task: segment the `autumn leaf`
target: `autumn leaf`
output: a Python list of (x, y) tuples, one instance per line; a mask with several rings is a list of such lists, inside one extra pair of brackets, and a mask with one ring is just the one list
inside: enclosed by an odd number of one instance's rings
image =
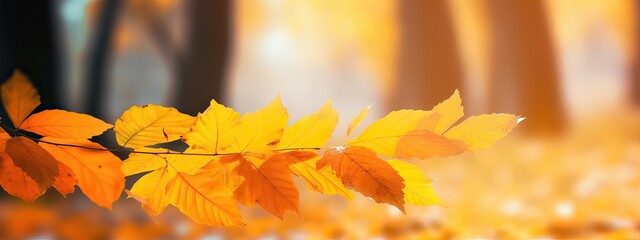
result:
[(424, 159), (432, 157), (442, 157), (455, 155), (463, 153), (467, 151), (467, 147), (465, 143), (461, 141), (448, 139), (445, 137), (434, 133), (428, 130), (413, 130), (399, 138), (395, 152), (395, 157), (403, 159), (417, 158)]
[[(95, 203), (106, 208), (111, 209), (112, 203), (119, 198), (124, 187), (124, 175), (121, 170), (122, 161), (114, 155), (98, 144), (85, 140), (60, 139), (48, 137), (44, 137), (39, 144), (58, 160), (66, 165), (76, 173), (78, 178), (78, 185), (85, 195)], [(50, 143), (78, 146), (79, 147), (63, 146), (57, 146)]]
[(310, 151), (303, 151), (299, 150), (295, 151), (287, 151), (274, 154), (268, 157), (272, 161), (280, 161), (285, 162), (289, 165), (309, 160), (318, 156), (319, 155), (314, 152)]
[(504, 137), (516, 127), (518, 123), (524, 119), (518, 116), (510, 114), (485, 114), (481, 115), (470, 117), (447, 131), (444, 136), (450, 139), (462, 141), (468, 145), (470, 151), (476, 151), (488, 148), (496, 142)]
[(315, 191), (326, 194), (338, 194), (350, 200), (354, 199), (354, 194), (351, 190), (347, 189), (331, 168), (325, 168), (318, 170), (316, 169), (316, 165), (321, 156), (318, 156), (306, 161), (295, 162), (293, 163), (289, 162), (289, 168), (293, 174), (303, 179), (309, 188)]
[[(160, 155), (158, 154), (167, 152), (161, 149), (147, 148), (137, 148), (137, 152), (131, 153), (127, 159), (122, 162), (121, 170), (125, 176), (129, 176), (140, 173), (152, 171), (166, 166), (166, 158)], [(157, 154), (148, 154), (154, 152), (159, 153)]]
[(338, 113), (333, 108), (329, 100), (320, 110), (310, 116), (305, 116), (289, 127), (285, 129), (277, 148), (280, 149), (317, 148), (324, 146), (331, 136), (332, 133), (338, 123)]
[(167, 196), (167, 185), (176, 175), (176, 171), (168, 167), (163, 167), (145, 175), (138, 180), (131, 189), (130, 192), (143, 199), (142, 206), (149, 215), (154, 216), (159, 215), (169, 204), (169, 199)]
[(363, 131), (357, 138), (351, 140), (346, 144), (349, 146), (357, 146), (366, 147), (380, 154), (391, 157), (394, 157), (396, 152), (396, 147), (400, 138), (410, 131), (414, 130), (419, 121), (430, 113), (426, 111), (418, 110), (398, 110), (390, 113), (386, 116), (374, 122)]
[(279, 157), (272, 157), (267, 160), (258, 167), (253, 163), (241, 155), (236, 155), (232, 157), (240, 163), (234, 171), (245, 179), (235, 191), (235, 198), (245, 205), (251, 206), (257, 204), (275, 216), (282, 219), (285, 211), (287, 209), (300, 214), (299, 207), (299, 193), (291, 177), (287, 161)]
[(11, 78), (0, 87), (0, 91), (5, 110), (16, 129), (20, 127), (22, 123), (33, 110), (40, 105), (40, 97), (36, 90), (26, 76), (20, 71), (16, 70), (13, 74)]
[(405, 187), (403, 188), (405, 203), (421, 206), (428, 206), (442, 203), (441, 201), (430, 184), (431, 180), (425, 176), (421, 169), (416, 166), (403, 161), (395, 160), (388, 160), (387, 162), (395, 169), (404, 180)]
[(58, 163), (52, 155), (33, 141), (23, 136), (19, 136), (17, 137), (13, 137), (7, 141), (5, 151), (7, 154), (13, 161), (13, 165), (19, 168), (38, 184), (41, 191), (45, 190), (51, 186), (59, 175)]
[(85, 139), (102, 134), (105, 131), (113, 126), (89, 115), (76, 113), (62, 110), (46, 110), (29, 116), (20, 127), (20, 129), (32, 132), (44, 136), (60, 138), (79, 139)]
[[(257, 204), (275, 216), (282, 218), (286, 209), (299, 213), (299, 193), (290, 174), (300, 177), (312, 190), (328, 194), (339, 194), (349, 199), (354, 197), (353, 189), (378, 202), (391, 204), (404, 212), (404, 203), (423, 206), (441, 203), (430, 184), (429, 180), (418, 167), (398, 160), (383, 160), (377, 154), (404, 159), (454, 155), (486, 148), (508, 134), (523, 119), (511, 114), (492, 114), (471, 117), (454, 126), (464, 114), (459, 91), (455, 91), (450, 98), (435, 106), (431, 111), (415, 110), (401, 110), (392, 112), (365, 128), (360, 135), (341, 146), (332, 148), (319, 157), (316, 152), (327, 143), (338, 122), (338, 115), (329, 101), (316, 112), (287, 127), (288, 113), (278, 97), (263, 109), (242, 115), (212, 99), (209, 107), (195, 118), (180, 112), (174, 108), (152, 105), (131, 107), (115, 122), (116, 142), (132, 153), (123, 163), (111, 151), (87, 139), (101, 134), (113, 126), (92, 116), (61, 110), (47, 110), (28, 116), (41, 102), (36, 90), (23, 74), (17, 70), (10, 79), (0, 87), (3, 103), (14, 128), (7, 126), (0, 127), (0, 185), (9, 193), (31, 203), (52, 186), (64, 196), (75, 191), (75, 184), (93, 201), (99, 205), (110, 209), (114, 201), (118, 199), (124, 187), (124, 176), (145, 173), (127, 193), (141, 203), (143, 208), (151, 215), (158, 215), (170, 204), (198, 223), (223, 226), (245, 225), (236, 201), (249, 206)], [(370, 106), (361, 111), (350, 123), (346, 133), (348, 138), (368, 114)], [(190, 146), (182, 152), (156, 146), (180, 139)], [(40, 139), (27, 137), (31, 134), (44, 136)], [(11, 129), (12, 135), (7, 134), (3, 128)]]
[(12, 137), (4, 130), (5, 129), (0, 128), (0, 152), (4, 152), (5, 150), (7, 141)]
[(197, 223), (230, 227), (231, 226), (241, 226), (246, 224), (242, 218), (241, 214), (234, 198), (232, 191), (223, 184), (221, 175), (222, 167), (219, 165), (212, 166), (205, 170), (194, 175), (190, 175), (182, 173), (177, 173), (175, 177), (168, 183), (167, 188), (170, 203), (179, 208), (181, 212)]
[(357, 128), (366, 117), (367, 116), (372, 105), (369, 105), (359, 112), (349, 125), (347, 129), (347, 136), (350, 136), (355, 129), (357, 129)]
[[(134, 106), (124, 112), (120, 118), (116, 121), (114, 129), (116, 136), (117, 143), (121, 146), (134, 148), (148, 146), (169, 141), (178, 140), (187, 132), (194, 122), (194, 117), (181, 113), (174, 108), (171, 108), (150, 104), (142, 107), (138, 106)], [(169, 139), (165, 138), (165, 133)]]
[(253, 113), (247, 113), (240, 119), (240, 125), (234, 131), (234, 141), (232, 145), (223, 152), (227, 153), (234, 153), (257, 152), (274, 150), (279, 143), (288, 120), (289, 115), (281, 102), (280, 97), (278, 97), (264, 108)]
[(435, 106), (432, 110), (438, 117), (437, 122), (433, 129), (425, 129), (430, 130), (434, 133), (438, 134), (442, 134), (448, 129), (464, 115), (463, 108), (461, 104), (462, 100), (458, 91), (456, 89), (450, 98)]
[(212, 153), (217, 153), (224, 150), (232, 144), (235, 140), (233, 134), (235, 129), (240, 123), (240, 114), (236, 112), (232, 109), (224, 106), (212, 100), (209, 107), (202, 113), (198, 115), (194, 125), (188, 133), (182, 138), (186, 143), (193, 148), (206, 150)]
[(62, 162), (58, 161), (59, 176), (54, 180), (53, 187), (64, 197), (69, 194), (75, 192), (75, 186), (78, 182), (76, 174), (66, 165)]
[(317, 169), (321, 169), (329, 165), (335, 171), (337, 176), (341, 179), (345, 186), (350, 187), (366, 196), (371, 198), (380, 203), (388, 203), (395, 206), (404, 213), (404, 194), (402, 189), (405, 187), (403, 179), (391, 165), (382, 159), (378, 158), (375, 152), (365, 147), (353, 146), (341, 147), (326, 151), (322, 157), (317, 163)]
[(15, 166), (12, 159), (5, 153), (0, 153), (0, 184), (7, 193), (20, 198), (25, 201), (31, 203), (33, 202), (47, 190), (42, 188), (20, 168)]
[(174, 154), (160, 155), (166, 157), (169, 165), (176, 171), (192, 175), (197, 173), (200, 169), (206, 165), (211, 161), (220, 157), (218, 156), (211, 156), (210, 153), (203, 149), (197, 149), (189, 148), (181, 154)]

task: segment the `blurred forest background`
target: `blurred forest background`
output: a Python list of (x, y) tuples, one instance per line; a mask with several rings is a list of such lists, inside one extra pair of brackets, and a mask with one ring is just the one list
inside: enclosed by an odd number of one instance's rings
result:
[[(460, 89), (467, 114), (506, 112), (528, 117), (512, 135), (485, 152), (418, 162), (447, 206), (411, 207), (405, 216), (388, 206), (376, 204), (361, 196), (352, 201), (301, 190), (301, 206), (304, 220), (292, 214), (282, 221), (256, 209), (243, 208), (249, 226), (226, 229), (195, 225), (174, 210), (151, 220), (134, 200), (117, 201), (112, 213), (91, 204), (78, 192), (66, 200), (52, 193), (30, 205), (0, 193), (0, 238), (44, 237), (85, 238), (101, 237), (123, 239), (167, 237), (218, 239), (228, 237), (306, 239), (392, 237), (441, 238), (584, 238), (640, 239), (640, 2), (629, 0), (423, 0), (306, 0), (218, 0), (214, 1), (144, 0), (56, 0), (52, 1), (0, 1), (0, 79), (7, 79), (15, 69), (21, 69), (39, 89), (45, 108), (54, 107), (88, 113), (113, 123), (130, 105), (158, 104), (172, 106), (192, 115), (204, 110), (213, 98), (242, 112), (255, 111), (280, 94), (293, 120), (312, 112), (330, 98), (341, 115), (341, 124), (334, 136), (336, 143), (343, 140), (345, 124), (364, 107), (375, 103), (368, 121), (400, 108), (428, 109)], [(107, 145), (115, 143), (110, 133), (98, 140)]]

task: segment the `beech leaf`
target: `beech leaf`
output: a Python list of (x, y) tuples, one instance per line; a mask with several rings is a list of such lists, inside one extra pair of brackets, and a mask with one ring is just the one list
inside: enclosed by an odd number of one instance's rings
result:
[(7, 141), (5, 152), (10, 156), (13, 161), (13, 165), (19, 168), (38, 184), (41, 191), (45, 190), (51, 186), (59, 175), (58, 163), (52, 155), (32, 140), (22, 136), (13, 137)]
[(242, 217), (231, 190), (221, 181), (222, 167), (215, 167), (194, 175), (190, 175), (182, 173), (177, 173), (175, 177), (168, 183), (167, 190), (170, 198), (169, 202), (180, 209), (180, 211), (197, 223), (211, 225), (224, 226), (228, 227), (233, 226), (241, 226), (246, 224)]
[[(85, 140), (59, 139), (55, 138), (45, 137), (42, 140), (50, 143), (40, 142), (40, 145), (58, 160), (66, 165), (76, 173), (78, 178), (78, 185), (82, 191), (87, 197), (100, 206), (111, 209), (112, 203), (119, 198), (124, 187), (124, 175), (121, 170), (122, 161), (114, 155), (98, 144)], [(72, 145), (82, 147), (58, 146), (53, 145), (49, 143)]]
[(76, 113), (62, 110), (46, 110), (29, 116), (20, 127), (20, 129), (36, 133), (43, 136), (60, 138), (81, 139), (85, 139), (102, 134), (105, 131), (113, 126), (89, 115)]
[(134, 106), (124, 112), (120, 118), (116, 121), (114, 129), (116, 136), (117, 143), (121, 146), (134, 148), (141, 147), (178, 140), (187, 132), (194, 122), (195, 118), (191, 116), (181, 113), (174, 108), (171, 108), (150, 104), (145, 106)]
[(402, 189), (405, 187), (403, 178), (398, 173), (391, 165), (384, 160), (377, 157), (374, 151), (364, 147), (355, 146), (343, 148), (342, 147), (326, 151), (322, 157), (317, 163), (317, 168), (321, 169), (329, 165), (335, 171), (337, 176), (341, 179), (345, 186), (350, 187), (366, 196), (371, 198), (380, 203), (389, 203), (404, 212), (404, 194)]
[(3, 84), (0, 88), (0, 91), (4, 107), (15, 128), (20, 128), (21, 124), (34, 109), (40, 105), (40, 97), (37, 91), (25, 75), (21, 71), (16, 70), (8, 81)]

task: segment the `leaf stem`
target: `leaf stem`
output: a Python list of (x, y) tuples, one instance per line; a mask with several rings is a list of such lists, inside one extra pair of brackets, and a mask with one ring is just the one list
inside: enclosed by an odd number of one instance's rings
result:
[[(56, 146), (77, 148), (98, 151), (106, 151), (116, 153), (116, 152), (123, 153), (149, 154), (154, 155), (177, 155), (200, 156), (213, 156), (211, 157), (239, 154), (250, 154), (261, 153), (259, 152), (247, 152), (221, 153), (208, 153), (186, 152), (170, 151), (172, 150), (166, 149), (158, 148), (159, 151), (145, 151), (137, 150), (130, 148), (102, 148), (87, 146), (63, 143), (58, 143), (45, 140), (23, 133), (22, 130), (12, 128), (4, 124), (0, 123), (2, 128), (10, 130), (6, 132), (11, 132), (13, 136), (22, 136), (30, 139), (36, 142), (48, 144)], [(269, 152), (298, 151), (309, 151), (311, 150), (316, 151), (326, 149), (319, 147), (306, 147), (302, 148), (288, 148), (269, 150)]]

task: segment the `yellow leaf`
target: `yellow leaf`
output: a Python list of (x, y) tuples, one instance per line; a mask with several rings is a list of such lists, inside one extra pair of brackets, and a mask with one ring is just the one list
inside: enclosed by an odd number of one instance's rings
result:
[(76, 113), (62, 110), (46, 110), (29, 116), (20, 127), (20, 129), (32, 132), (44, 136), (60, 138), (85, 139), (102, 134), (105, 131), (113, 126), (89, 115)]
[(175, 171), (168, 167), (163, 167), (143, 176), (135, 183), (130, 192), (145, 200), (142, 204), (143, 208), (152, 216), (160, 215), (169, 203), (167, 195), (167, 185), (176, 175)]
[(195, 222), (202, 224), (224, 226), (240, 226), (246, 224), (242, 217), (231, 190), (226, 187), (221, 180), (222, 168), (211, 168), (194, 175), (188, 175), (183, 173), (179, 173), (167, 184), (167, 192), (169, 196), (169, 202), (180, 209), (180, 211), (186, 215)]
[[(122, 169), (126, 176), (149, 171), (154, 171), (145, 175), (138, 180), (131, 190), (129, 195), (140, 200), (144, 209), (152, 216), (160, 214), (168, 202), (168, 198), (165, 198), (166, 194), (165, 188), (169, 180), (176, 175), (176, 171), (188, 174), (195, 174), (199, 172), (201, 168), (215, 158), (214, 156), (192, 155), (188, 154), (199, 154), (207, 151), (200, 149), (195, 150), (190, 148), (185, 151), (184, 154), (163, 154), (162, 149), (144, 148), (135, 150), (142, 153), (132, 153), (128, 159), (123, 162)], [(154, 152), (158, 154), (149, 154)]]
[(352, 121), (349, 125), (347, 131), (347, 136), (350, 136), (352, 133), (360, 124), (366, 117), (368, 115), (369, 109), (370, 109), (372, 105), (370, 105), (361, 110), (361, 111)]
[(317, 169), (321, 169), (328, 165), (334, 170), (345, 186), (350, 187), (366, 196), (371, 198), (380, 203), (388, 203), (394, 205), (404, 213), (404, 194), (402, 190), (405, 186), (402, 177), (385, 161), (377, 157), (376, 153), (370, 149), (364, 147), (354, 146), (353, 147), (339, 148), (328, 150), (317, 163)]
[(485, 115), (472, 116), (452, 128), (443, 135), (449, 139), (460, 140), (467, 144), (470, 151), (476, 151), (486, 149), (505, 136), (514, 129), (519, 122), (523, 119), (518, 116), (510, 114), (483, 114)]
[(437, 113), (439, 117), (434, 129), (425, 129), (431, 131), (437, 134), (442, 134), (448, 129), (464, 115), (463, 108), (461, 105), (462, 101), (459, 93), (457, 89), (450, 98), (435, 106), (432, 110), (432, 112)]
[(390, 113), (386, 116), (374, 122), (363, 131), (361, 135), (356, 138), (349, 141), (346, 145), (353, 146), (360, 146), (369, 148), (380, 154), (391, 157), (395, 156), (397, 143), (400, 138), (415, 128), (419, 120), (428, 115), (430, 112), (419, 110), (398, 110)]
[[(122, 163), (119, 158), (99, 145), (88, 140), (56, 139), (58, 138), (45, 137), (39, 144), (55, 157), (59, 161), (71, 168), (77, 174), (78, 180), (78, 185), (85, 195), (95, 203), (106, 208), (111, 209), (112, 203), (119, 198), (124, 187), (124, 175), (121, 170)], [(56, 146), (48, 143), (53, 143), (73, 145), (82, 147)]]
[(165, 157), (154, 154), (149, 154), (155, 152), (160, 153), (167, 152), (161, 149), (147, 148), (137, 148), (136, 151), (145, 153), (131, 153), (127, 159), (123, 161), (121, 169), (125, 176), (129, 176), (140, 173), (145, 172), (152, 171), (163, 167), (167, 165)]
[(303, 179), (305, 182), (311, 189), (324, 194), (339, 194), (350, 200), (354, 199), (354, 194), (351, 190), (347, 189), (331, 168), (324, 168), (320, 170), (316, 170), (316, 164), (320, 157), (319, 156), (310, 160), (294, 163), (289, 165), (289, 169), (297, 176)]
[[(116, 134), (116, 140), (120, 146), (133, 148), (147, 146), (176, 140), (186, 133), (193, 124), (195, 119), (194, 117), (181, 113), (174, 108), (169, 108), (150, 104), (142, 107), (134, 106), (124, 112), (120, 118), (116, 121), (114, 130)], [(165, 132), (168, 139), (165, 138)]]
[(0, 184), (5, 191), (9, 194), (18, 197), (27, 202), (33, 202), (47, 190), (45, 189), (40, 188), (39, 185), (20, 168), (15, 166), (12, 160), (7, 153), (0, 152)]
[(2, 85), (0, 90), (3, 103), (7, 113), (15, 128), (19, 128), (22, 123), (33, 110), (40, 105), (40, 97), (36, 90), (26, 76), (20, 71), (16, 70), (10, 79)]
[(240, 163), (234, 172), (245, 179), (235, 191), (235, 197), (242, 203), (249, 206), (257, 204), (275, 216), (282, 219), (286, 209), (290, 210), (300, 214), (299, 207), (299, 193), (291, 177), (291, 174), (284, 159), (276, 157), (270, 158), (258, 167), (246, 159), (240, 154), (236, 158)]
[(465, 143), (461, 141), (448, 139), (443, 136), (433, 133), (428, 130), (415, 130), (409, 132), (400, 138), (397, 144), (396, 151), (396, 157), (403, 159), (417, 158), (424, 159), (432, 157), (442, 157), (460, 154), (466, 152), (467, 148)]
[(189, 148), (182, 153), (184, 154), (169, 154), (163, 155), (168, 161), (170, 166), (176, 171), (192, 175), (197, 173), (202, 167), (206, 165), (211, 161), (220, 157), (218, 156), (209, 156), (210, 153), (203, 149), (195, 149)]
[(439, 199), (431, 185), (431, 180), (425, 176), (421, 169), (414, 165), (398, 160), (388, 160), (387, 162), (396, 170), (404, 180), (405, 187), (403, 189), (405, 202), (411, 204), (421, 206), (426, 206), (438, 204), (442, 204), (441, 200)]
[(202, 114), (198, 114), (195, 124), (187, 134), (183, 138), (184, 141), (193, 148), (201, 148), (213, 153), (216, 153), (229, 147), (234, 142), (233, 131), (240, 123), (240, 114), (236, 112), (232, 109), (224, 106), (218, 103), (214, 100), (211, 100), (210, 105)]
[(319, 110), (310, 116), (305, 116), (291, 126), (285, 129), (281, 139), (278, 145), (278, 149), (314, 148), (318, 148), (324, 146), (329, 139), (336, 126), (338, 123), (338, 113), (333, 109), (330, 100)]
[(10, 138), (7, 142), (5, 151), (13, 161), (14, 165), (19, 168), (38, 184), (40, 190), (44, 191), (51, 186), (59, 175), (58, 163), (54, 157), (33, 141), (23, 136)]
[(256, 152), (273, 150), (278, 145), (288, 121), (288, 115), (287, 111), (283, 106), (279, 96), (274, 101), (264, 108), (254, 113), (247, 113), (240, 119), (240, 125), (234, 131), (234, 143), (223, 152), (227, 153), (235, 153)]

